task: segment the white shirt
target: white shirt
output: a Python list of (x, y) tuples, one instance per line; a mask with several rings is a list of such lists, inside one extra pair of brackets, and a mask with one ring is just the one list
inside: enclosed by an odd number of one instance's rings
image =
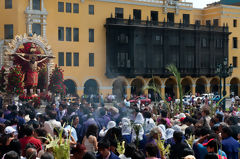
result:
[(52, 135), (53, 136), (54, 136), (54, 132), (53, 131), (55, 127), (61, 127), (61, 123), (60, 122), (55, 120), (56, 119), (52, 119), (48, 121), (45, 121), (44, 124), (44, 128), (47, 132), (48, 133)]

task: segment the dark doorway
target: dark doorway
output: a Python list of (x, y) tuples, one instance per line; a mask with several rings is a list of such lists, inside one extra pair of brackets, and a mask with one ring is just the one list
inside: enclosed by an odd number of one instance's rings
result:
[(77, 92), (76, 94), (76, 85), (73, 80), (67, 79), (69, 80), (65, 80), (64, 83), (66, 86), (66, 93), (71, 95), (72, 96), (76, 96)]
[(98, 85), (96, 81), (97, 80), (91, 79), (90, 79), (86, 81), (84, 85), (84, 94), (87, 95), (97, 95), (99, 91)]

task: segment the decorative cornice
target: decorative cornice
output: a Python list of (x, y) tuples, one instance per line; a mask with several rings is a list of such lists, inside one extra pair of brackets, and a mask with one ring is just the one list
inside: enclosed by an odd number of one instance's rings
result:
[[(177, 7), (175, 6), (163, 5), (147, 3), (141, 3), (137, 2), (125, 1), (109, 0), (97, 0), (95, 1), (105, 2), (116, 3), (123, 4), (138, 5), (142, 6), (157, 7), (162, 8), (166, 7), (169, 8), (174, 9)], [(179, 7), (180, 10), (191, 10), (194, 8), (191, 8)], [(153, 2), (151, 3), (155, 3), (157, 2)]]

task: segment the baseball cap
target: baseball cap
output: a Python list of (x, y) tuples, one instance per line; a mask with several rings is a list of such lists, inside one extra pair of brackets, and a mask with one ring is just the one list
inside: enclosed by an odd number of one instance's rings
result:
[(9, 126), (7, 126), (4, 130), (5, 135), (6, 134), (10, 134), (16, 132), (16, 131), (13, 127)]

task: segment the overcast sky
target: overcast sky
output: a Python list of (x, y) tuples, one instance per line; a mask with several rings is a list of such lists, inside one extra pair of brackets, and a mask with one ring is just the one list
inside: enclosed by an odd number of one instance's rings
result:
[(206, 7), (206, 3), (207, 4), (218, 1), (220, 0), (182, 0), (188, 2), (193, 2), (194, 9), (195, 8), (202, 8)]

